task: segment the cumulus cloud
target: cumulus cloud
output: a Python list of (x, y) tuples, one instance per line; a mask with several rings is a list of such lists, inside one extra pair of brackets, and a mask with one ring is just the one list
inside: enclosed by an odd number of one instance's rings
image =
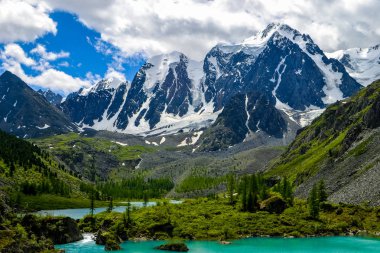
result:
[(34, 60), (26, 55), (23, 49), (17, 44), (11, 43), (13, 44), (7, 44), (4, 48), (0, 55), (2, 60), (4, 61), (11, 62), (15, 61), (16, 62), (23, 64), (27, 66), (31, 66), (36, 64)]
[(61, 71), (53, 69), (49, 69), (34, 77), (30, 77), (27, 79), (29, 84), (33, 84), (44, 88), (48, 88), (55, 92), (63, 92), (65, 95), (71, 92), (76, 91), (81, 87), (87, 87), (91, 86), (90, 82), (83, 80), (79, 78), (73, 77)]
[(324, 50), (329, 51), (350, 47), (367, 47), (380, 42), (380, 19), (378, 13), (380, 6), (380, 0), (323, 0), (319, 1), (301, 0), (213, 0), (150, 0), (138, 1), (116, 0), (107, 1), (99, 0), (68, 0), (64, 1), (56, 0), (44, 0), (50, 8), (65, 10), (77, 14), (81, 22), (101, 33), (102, 39), (120, 48), (129, 55), (138, 52), (144, 52), (150, 56), (159, 53), (165, 53), (175, 50), (181, 51), (193, 58), (201, 59), (208, 50), (218, 42), (239, 42), (259, 31), (272, 22), (284, 22), (304, 33), (308, 33)]
[(67, 52), (62, 51), (58, 53), (51, 52), (47, 52), (46, 47), (40, 44), (37, 44), (37, 46), (29, 52), (39, 55), (41, 58), (47, 61), (54, 61), (61, 58), (66, 58), (70, 56), (71, 55)]
[(49, 7), (43, 1), (21, 0), (0, 0), (0, 42), (5, 43), (20, 41), (33, 41), (37, 38), (47, 33), (51, 33), (55, 34), (57, 31), (56, 24), (49, 16)]
[[(55, 92), (58, 92), (66, 94), (77, 90), (82, 87), (87, 87), (91, 86), (90, 80), (73, 77), (61, 71), (52, 68), (46, 59), (52, 60), (61, 57), (66, 57), (63, 52), (58, 54), (50, 52), (46, 52), (46, 50), (43, 50), (38, 54), (42, 57), (37, 61), (36, 61), (29, 57), (25, 51), (17, 44), (12, 43), (4, 46), (4, 49), (0, 51), (0, 58), (2, 63), (0, 69), (4, 70), (8, 70), (15, 74), (25, 81), (28, 84), (50, 89)], [(29, 67), (40, 72), (40, 73), (34, 76), (28, 75), (24, 72), (23, 66)]]

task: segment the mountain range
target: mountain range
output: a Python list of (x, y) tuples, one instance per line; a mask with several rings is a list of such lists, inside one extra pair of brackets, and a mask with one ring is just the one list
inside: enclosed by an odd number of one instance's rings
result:
[[(262, 31), (240, 43), (230, 44), (218, 44), (207, 53), (202, 61), (196, 61), (179, 52), (155, 56), (148, 59), (131, 81), (122, 82), (114, 78), (102, 80), (90, 88), (80, 90), (70, 94), (64, 100), (50, 91), (38, 91), (53, 105), (46, 107), (48, 111), (56, 113), (61, 126), (57, 132), (53, 126), (51, 117), (39, 126), (44, 134), (59, 133), (66, 129), (70, 130), (90, 128), (97, 130), (105, 130), (142, 136), (170, 135), (189, 131), (190, 137), (177, 145), (194, 145), (194, 150), (209, 151), (225, 149), (242, 142), (255, 142), (266, 144), (286, 145), (294, 139), (297, 130), (311, 123), (313, 119), (322, 113), (327, 105), (351, 96), (378, 76), (377, 71), (379, 52), (378, 46), (367, 49), (352, 49), (325, 54), (310, 37), (284, 24), (270, 24)], [(0, 127), (10, 133), (20, 129), (18, 135), (25, 137), (41, 134), (31, 134), (21, 125), (6, 116), (11, 110), (9, 105), (0, 111), (0, 116), (7, 119)], [(5, 83), (9, 75), (7, 71), (1, 78)], [(36, 123), (31, 122), (32, 127), (36, 129)]]
[[(179, 52), (156, 56), (148, 59), (135, 76), (131, 83), (114, 80), (103, 80), (91, 88), (81, 90), (68, 96), (60, 106), (63, 112), (81, 127), (143, 135), (171, 134), (181, 131), (195, 131), (207, 127), (208, 129), (199, 140), (199, 149), (215, 150), (263, 135), (283, 140), (292, 139), (297, 129), (306, 125), (314, 118), (322, 112), (326, 105), (352, 95), (359, 90), (362, 86), (348, 74), (342, 63), (335, 59), (329, 59), (310, 37), (282, 24), (271, 24), (264, 30), (239, 44), (220, 44), (211, 49), (205, 56), (203, 61), (195, 61)], [(272, 117), (278, 120), (272, 122)]]

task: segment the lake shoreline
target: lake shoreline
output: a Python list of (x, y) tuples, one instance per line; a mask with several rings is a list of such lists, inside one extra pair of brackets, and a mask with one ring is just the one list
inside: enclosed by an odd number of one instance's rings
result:
[[(278, 252), (278, 248), (281, 248), (282, 252), (286, 253), (291, 252), (314, 252), (318, 253), (322, 252), (327, 253), (339, 252), (358, 253), (364, 252), (369, 253), (375, 252), (380, 246), (380, 240), (369, 237), (345, 236), (329, 236), (327, 237), (293, 238), (271, 237), (262, 237), (244, 238), (235, 240), (231, 240), (231, 244), (225, 245), (213, 240), (192, 240), (184, 241), (192, 252), (202, 252), (219, 253), (254, 252)], [(125, 241), (120, 244), (121, 248), (120, 252), (158, 252), (153, 248), (166, 242), (161, 240), (149, 241)], [(55, 245), (57, 249), (63, 249), (68, 253), (81, 251), (98, 253), (105, 251), (101, 245), (96, 245), (94, 241), (88, 241), (59, 245)], [(302, 249), (303, 251), (296, 250)]]

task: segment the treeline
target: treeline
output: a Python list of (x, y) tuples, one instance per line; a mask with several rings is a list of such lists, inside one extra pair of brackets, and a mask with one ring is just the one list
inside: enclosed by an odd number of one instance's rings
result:
[(67, 197), (69, 197), (71, 192), (71, 187), (62, 181), (62, 180), (55, 178), (45, 179), (45, 178), (40, 182), (29, 182), (27, 181), (22, 183), (20, 187), (21, 192), (27, 195), (49, 194), (53, 194), (62, 196)]
[(125, 179), (119, 182), (106, 182), (97, 184), (97, 189), (101, 192), (102, 196), (110, 196), (114, 198), (142, 199), (149, 198), (159, 198), (163, 196), (168, 192), (174, 187), (174, 183), (170, 179), (166, 178), (152, 179), (145, 179), (142, 177), (135, 177), (131, 178)]
[(286, 177), (282, 179), (274, 185), (263, 177), (261, 173), (258, 174), (246, 175), (238, 177), (232, 174), (227, 175), (227, 197), (231, 205), (234, 205), (239, 202), (241, 211), (248, 212), (254, 212), (260, 210), (260, 203), (276, 195), (280, 197), (286, 206), (293, 206), (294, 197), (293, 194), (293, 187), (290, 181)]
[(46, 167), (41, 158), (47, 158), (48, 154), (35, 145), (29, 142), (19, 139), (12, 135), (6, 133), (0, 130), (0, 157), (8, 167), (16, 168), (16, 164), (17, 165), (26, 169), (32, 168), (34, 166), (43, 168)]
[(218, 186), (226, 183), (226, 178), (225, 176), (217, 177), (206, 176), (194, 174), (192, 174), (184, 179), (176, 188), (175, 191), (178, 193), (183, 193), (196, 191), (200, 190), (217, 188)]
[[(239, 188), (239, 193), (241, 201), (242, 211), (247, 211), (252, 212), (258, 210), (259, 208), (258, 202), (264, 200), (268, 197), (268, 189), (261, 174), (255, 175), (257, 174), (253, 174), (249, 176), (243, 176), (240, 181)], [(231, 188), (231, 183), (232, 177), (230, 174), (228, 182), (229, 188)], [(233, 194), (231, 189), (229, 195)]]

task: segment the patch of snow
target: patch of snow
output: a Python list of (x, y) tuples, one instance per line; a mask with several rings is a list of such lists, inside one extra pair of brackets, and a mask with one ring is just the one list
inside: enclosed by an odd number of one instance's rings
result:
[(216, 79), (218, 79), (221, 75), (221, 69), (220, 71), (219, 65), (216, 58), (213, 56), (211, 57), (210, 58), (209, 56), (208, 61), (214, 66), (216, 74)]
[(41, 129), (46, 129), (50, 127), (48, 124), (43, 124), (45, 125), (41, 127), (37, 126), (35, 127), (37, 128), (43, 130)]
[(11, 113), (11, 109), (7, 114), (3, 119), (4, 119), (4, 122), (7, 122), (7, 119), (10, 113)]
[(177, 145), (177, 147), (188, 146), (196, 144), (196, 143), (199, 139), (200, 137), (203, 133), (203, 131), (196, 131), (198, 132), (194, 132), (191, 137), (187, 137), (182, 141), (181, 142), (181, 143)]
[(256, 125), (257, 131), (256, 129), (256, 133), (260, 132), (260, 130), (259, 125), (261, 121), (259, 120)]
[(250, 115), (248, 111), (248, 97), (246, 93), (245, 98), (245, 109), (247, 117), (245, 124), (245, 125), (248, 130), (246, 134), (246, 136), (244, 140), (242, 141), (244, 142), (246, 141), (251, 132), (250, 127), (249, 129), (249, 125), (248, 122), (249, 124)]
[(149, 145), (151, 144), (151, 142), (147, 140), (145, 140), (145, 143)]
[(203, 133), (203, 131), (197, 131), (199, 132), (195, 132), (191, 138), (191, 141), (189, 145), (193, 145), (198, 141), (200, 137)]
[(162, 137), (159, 143), (160, 145), (164, 143), (166, 140), (166, 138), (164, 137)]
[(116, 141), (112, 141), (112, 142), (122, 146), (128, 146), (128, 144), (126, 143), (124, 143)]
[(188, 137), (187, 137), (176, 146), (179, 147), (187, 146), (189, 141)]
[[(287, 66), (285, 63), (287, 56), (283, 57), (280, 62), (276, 68), (272, 78), (271, 80), (272, 82), (276, 82), (276, 85), (272, 92), (272, 94), (275, 98), (276, 99), (276, 103), (275, 107), (278, 109), (290, 109), (292, 108), (288, 105), (280, 101), (277, 97), (277, 90), (282, 80), (282, 75), (285, 71)], [(276, 79), (277, 76), (277, 81)]]
[(142, 158), (137, 165), (136, 164), (135, 169), (139, 169), (141, 164), (143, 160)]
[(13, 107), (16, 107), (17, 105), (17, 101), (18, 103), (17, 99), (16, 101), (13, 105)]

